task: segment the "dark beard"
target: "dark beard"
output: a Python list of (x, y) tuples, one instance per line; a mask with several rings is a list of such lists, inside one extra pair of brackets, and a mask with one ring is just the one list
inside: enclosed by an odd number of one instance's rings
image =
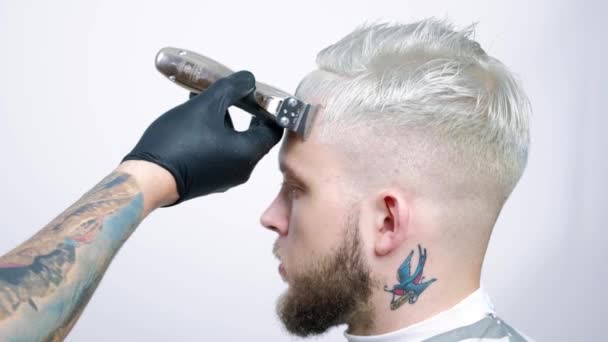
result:
[(369, 302), (373, 286), (369, 268), (362, 256), (360, 239), (357, 227), (358, 215), (354, 215), (354, 209), (348, 217), (344, 241), (335, 254), (322, 260), (303, 275), (294, 275), (290, 281), (290, 287), (287, 291), (279, 300), (277, 307), (278, 315), (289, 332), (298, 336), (305, 337), (312, 335), (322, 334), (332, 327), (347, 323), (367, 326), (371, 324), (371, 313)]

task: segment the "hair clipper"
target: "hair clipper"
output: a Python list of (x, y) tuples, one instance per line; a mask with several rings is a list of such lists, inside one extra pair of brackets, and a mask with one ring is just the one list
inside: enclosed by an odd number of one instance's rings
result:
[[(216, 81), (235, 72), (220, 63), (205, 56), (187, 50), (170, 47), (165, 47), (158, 52), (155, 62), (157, 70), (170, 80), (195, 93), (199, 93), (205, 90)], [(303, 138), (307, 137), (309, 129), (318, 107), (307, 103), (283, 91), (260, 82), (256, 82), (256, 89), (252, 95), (238, 103), (236, 106), (248, 112), (262, 108), (265, 117), (276, 122), (279, 126), (295, 132)]]

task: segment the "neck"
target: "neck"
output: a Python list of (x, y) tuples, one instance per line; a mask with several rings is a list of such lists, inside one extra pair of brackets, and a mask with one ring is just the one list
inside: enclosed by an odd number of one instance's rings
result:
[[(378, 280), (369, 302), (368, 310), (356, 316), (349, 322), (348, 333), (353, 335), (366, 336), (383, 334), (402, 329), (432, 317), (443, 311), (451, 308), (479, 288), (481, 265), (457, 265), (453, 263), (445, 264), (442, 268), (437, 258), (434, 259), (429, 250), (429, 256), (425, 263), (422, 278), (417, 281), (418, 284), (423, 284), (435, 278), (428, 286), (410, 301), (407, 295), (403, 296), (399, 295), (408, 292), (411, 287), (395, 287), (396, 284), (400, 284), (395, 277), (395, 272), (407, 256), (401, 257), (399, 262), (393, 264), (393, 271)], [(410, 268), (413, 276), (416, 271), (419, 258), (417, 250), (411, 260)], [(459, 270), (456, 274), (455, 270)]]

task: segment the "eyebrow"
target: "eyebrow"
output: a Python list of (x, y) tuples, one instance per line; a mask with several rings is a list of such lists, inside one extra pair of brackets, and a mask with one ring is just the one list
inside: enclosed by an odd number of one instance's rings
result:
[(299, 176), (298, 172), (296, 172), (294, 168), (290, 165), (281, 160), (279, 162), (279, 169), (284, 175), (285, 176), (301, 183), (304, 183), (303, 178)]

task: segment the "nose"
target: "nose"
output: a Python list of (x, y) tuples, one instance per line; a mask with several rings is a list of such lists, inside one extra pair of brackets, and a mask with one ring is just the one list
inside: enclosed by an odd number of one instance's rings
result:
[(268, 229), (274, 231), (280, 235), (284, 236), (288, 234), (289, 218), (289, 209), (284, 201), (281, 197), (279, 193), (268, 207), (261, 216), (260, 221), (261, 225)]

